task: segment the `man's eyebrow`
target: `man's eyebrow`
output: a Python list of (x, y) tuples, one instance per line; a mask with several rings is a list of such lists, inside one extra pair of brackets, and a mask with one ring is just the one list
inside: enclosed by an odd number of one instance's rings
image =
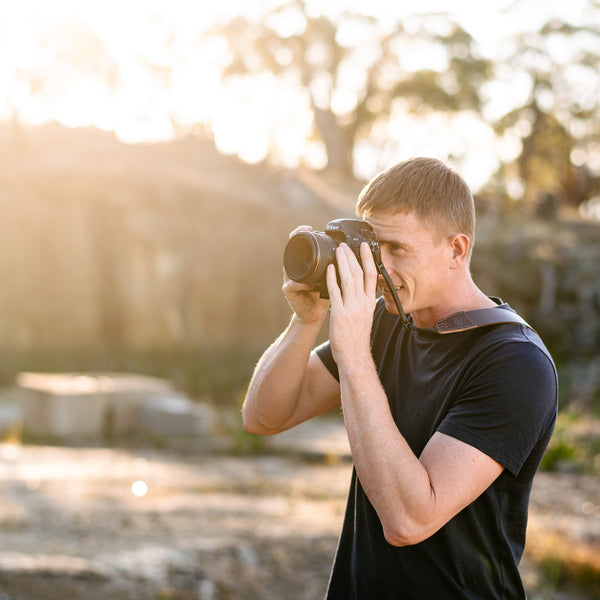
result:
[(384, 244), (393, 245), (404, 246), (406, 245), (404, 241), (405, 240), (399, 239), (387, 238), (385, 237), (381, 238), (377, 235), (377, 240), (379, 244)]

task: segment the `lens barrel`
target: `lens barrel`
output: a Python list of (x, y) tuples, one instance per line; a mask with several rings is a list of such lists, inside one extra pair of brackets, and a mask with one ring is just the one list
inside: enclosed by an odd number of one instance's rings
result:
[(336, 243), (329, 235), (319, 232), (302, 231), (293, 235), (288, 242), (284, 250), (283, 264), (287, 275), (296, 282), (310, 284), (318, 284), (324, 281), (327, 266), (334, 261)]

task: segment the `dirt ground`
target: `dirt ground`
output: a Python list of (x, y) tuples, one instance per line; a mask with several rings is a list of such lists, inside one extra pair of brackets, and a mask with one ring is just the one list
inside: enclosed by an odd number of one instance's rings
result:
[[(44, 446), (1, 444), (0, 453), (0, 600), (107, 600), (317, 600), (323, 597), (342, 519), (351, 466), (343, 452), (309, 454), (301, 451), (238, 457), (222, 450), (202, 448), (170, 450)], [(600, 552), (600, 482), (583, 476), (539, 474), (535, 487), (530, 520), (532, 531), (554, 532), (563, 540), (580, 541)], [(592, 595), (561, 588), (528, 559), (522, 565), (525, 580), (533, 600), (591, 600)]]

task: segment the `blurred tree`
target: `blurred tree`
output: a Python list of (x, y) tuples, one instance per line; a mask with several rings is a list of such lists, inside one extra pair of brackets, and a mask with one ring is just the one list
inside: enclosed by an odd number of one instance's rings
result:
[(520, 151), (516, 159), (500, 167), (506, 179), (515, 178), (521, 182), (523, 201), (530, 206), (536, 204), (550, 192), (559, 203), (576, 207), (589, 198), (600, 193), (600, 27), (600, 10), (598, 1), (588, 0), (585, 24), (578, 25), (550, 19), (539, 31), (522, 33), (514, 38), (506, 56), (496, 59), (497, 64), (501, 64), (500, 77), (517, 78), (528, 87), (525, 101), (496, 121), (495, 130), (501, 136), (513, 136), (520, 140)]
[(399, 21), (384, 22), (365, 15), (345, 11), (334, 18), (323, 14), (315, 15), (308, 10), (305, 0), (291, 0), (274, 9), (259, 21), (241, 15), (211, 30), (211, 34), (225, 37), (231, 56), (223, 76), (251, 76), (267, 72), (294, 82), (304, 91), (313, 114), (314, 136), (322, 141), (326, 152), (328, 169), (347, 174), (353, 174), (353, 151), (358, 140), (366, 138), (375, 126), (390, 118), (396, 110), (415, 112), (430, 110), (452, 112), (481, 109), (482, 101), (478, 90), (491, 74), (491, 62), (478, 55), (473, 39), (462, 27), (444, 15), (431, 14)]

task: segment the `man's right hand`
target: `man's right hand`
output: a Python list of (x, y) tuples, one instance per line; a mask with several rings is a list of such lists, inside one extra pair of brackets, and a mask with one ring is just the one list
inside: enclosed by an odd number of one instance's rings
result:
[[(316, 290), (314, 285), (309, 285), (296, 282), (290, 279), (284, 269), (284, 282), (282, 288), (283, 293), (290, 306), (299, 320), (307, 324), (316, 324), (321, 325), (326, 318), (329, 307), (329, 299), (324, 299), (320, 298), (320, 293)], [(311, 231), (314, 229), (309, 226), (300, 226), (290, 233), (290, 238), (300, 231)]]

